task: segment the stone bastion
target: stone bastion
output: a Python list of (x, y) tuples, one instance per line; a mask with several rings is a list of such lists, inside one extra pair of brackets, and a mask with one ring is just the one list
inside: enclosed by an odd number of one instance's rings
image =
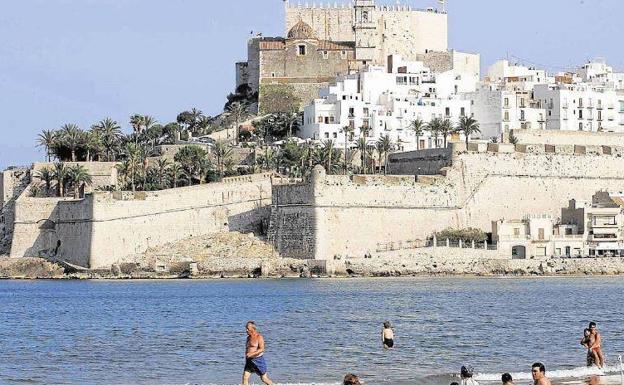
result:
[(353, 176), (327, 175), (321, 166), (316, 168), (309, 183), (273, 187), (271, 219), (269, 237), (283, 257), (329, 260), (336, 258), (357, 258), (387, 249), (388, 243), (407, 248), (419, 246), (435, 232), (450, 227), (460, 228), (477, 227), (489, 233), (493, 220), (520, 218), (528, 214), (550, 214), (557, 218), (570, 199), (590, 199), (597, 190), (624, 191), (624, 147), (592, 145), (508, 144), (476, 143), (451, 143), (448, 148), (394, 154), (390, 156), (388, 168), (392, 176), (366, 175)]

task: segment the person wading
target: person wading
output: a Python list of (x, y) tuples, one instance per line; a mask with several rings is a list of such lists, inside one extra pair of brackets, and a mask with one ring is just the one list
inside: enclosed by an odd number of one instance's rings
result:
[(389, 321), (385, 321), (383, 324), (383, 327), (381, 335), (384, 348), (388, 349), (394, 347), (394, 337), (393, 330)]
[(598, 367), (602, 369), (605, 363), (604, 356), (601, 347), (602, 341), (601, 336), (597, 329), (596, 322), (590, 322), (589, 327), (590, 332), (589, 341), (589, 350), (593, 357), (594, 361)]
[(254, 321), (248, 321), (246, 325), (247, 339), (245, 357), (246, 358), (242, 382), (243, 385), (248, 385), (251, 374), (255, 372), (266, 385), (274, 385), (267, 373), (267, 365), (263, 355), (265, 351), (265, 342), (263, 336), (258, 332)]
[(545, 366), (541, 363), (537, 362), (532, 365), (532, 377), (534, 381), (534, 385), (551, 385), (551, 384), (550, 380), (546, 377), (546, 371)]

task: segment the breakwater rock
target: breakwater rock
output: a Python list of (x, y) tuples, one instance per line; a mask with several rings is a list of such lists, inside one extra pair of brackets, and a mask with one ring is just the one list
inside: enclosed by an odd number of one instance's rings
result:
[(0, 255), (0, 278), (12, 278), (35, 279), (39, 279), (64, 278), (64, 270), (61, 266), (39, 258), (15, 258), (1, 257)]

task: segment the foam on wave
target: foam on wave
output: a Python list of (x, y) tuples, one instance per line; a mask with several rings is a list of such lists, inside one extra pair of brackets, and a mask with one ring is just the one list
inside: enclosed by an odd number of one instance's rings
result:
[[(547, 370), (547, 377), (552, 379), (579, 378), (585, 378), (593, 376), (601, 376), (611, 374), (620, 373), (620, 366), (618, 363), (617, 365), (607, 366), (603, 369), (600, 369), (594, 366), (592, 367), (580, 367), (569, 369), (563, 369)], [(477, 381), (490, 382), (500, 382), (501, 376), (502, 373), (476, 373), (474, 377)], [(514, 380), (532, 380), (531, 372), (525, 372), (511, 373)]]

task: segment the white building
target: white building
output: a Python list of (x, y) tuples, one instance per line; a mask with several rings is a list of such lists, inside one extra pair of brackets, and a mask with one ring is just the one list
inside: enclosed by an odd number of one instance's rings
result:
[(515, 90), (510, 87), (501, 87), (494, 85), (482, 85), (477, 91), (464, 94), (462, 97), (471, 103), (472, 116), (480, 123), (481, 137), (485, 138), (500, 137), (504, 131), (522, 129), (546, 129), (546, 110), (542, 107), (540, 102), (533, 99), (533, 92), (529, 90)]
[(546, 108), (546, 129), (553, 130), (574, 130), (595, 132), (599, 131), (624, 132), (624, 120), (620, 111), (624, 109), (621, 103), (624, 99), (609, 85), (589, 83), (571, 84), (557, 83), (559, 84), (542, 84), (534, 86), (534, 98)]
[[(302, 137), (320, 140), (332, 139), (339, 148), (345, 147), (345, 138), (350, 146), (354, 146), (356, 139), (362, 135), (362, 128), (370, 128), (366, 140), (372, 144), (384, 135), (389, 135), (392, 141), (398, 144), (399, 150), (406, 151), (440, 146), (443, 140), (439, 138), (437, 143), (427, 132), (419, 138), (417, 144), (415, 134), (409, 127), (413, 120), (420, 119), (426, 123), (435, 118), (449, 119), (456, 126), (461, 116), (470, 116), (470, 102), (461, 98), (458, 94), (475, 90), (478, 79), (475, 73), (462, 73), (453, 70), (437, 74), (432, 73), (422, 62), (404, 62), (399, 55), (389, 56), (388, 67), (368, 66), (359, 73), (338, 77), (336, 84), (321, 92), (321, 97), (305, 108), (303, 126), (300, 132)], [(353, 132), (346, 138), (344, 126), (353, 127)]]
[(583, 255), (584, 242), (583, 235), (578, 229), (578, 225), (566, 224), (555, 224), (555, 220), (550, 215), (530, 215), (521, 220), (500, 220), (492, 223), (493, 240), (497, 243), (497, 248), (502, 256), (510, 256), (514, 259), (546, 258), (554, 256), (561, 257), (579, 257)]
[(620, 72), (614, 72), (614, 70), (611, 66), (607, 65), (605, 59), (596, 59), (585, 64), (577, 71), (577, 75), (581, 78), (583, 82), (598, 84), (604, 84), (612, 86), (615, 90), (624, 90), (624, 73)]
[(607, 192), (602, 191), (596, 193), (592, 198), (591, 202), (571, 200), (568, 208), (562, 210), (562, 219), (569, 223), (576, 224), (583, 235), (585, 246), (585, 254), (592, 256), (624, 256), (624, 196), (621, 194), (610, 194)]

